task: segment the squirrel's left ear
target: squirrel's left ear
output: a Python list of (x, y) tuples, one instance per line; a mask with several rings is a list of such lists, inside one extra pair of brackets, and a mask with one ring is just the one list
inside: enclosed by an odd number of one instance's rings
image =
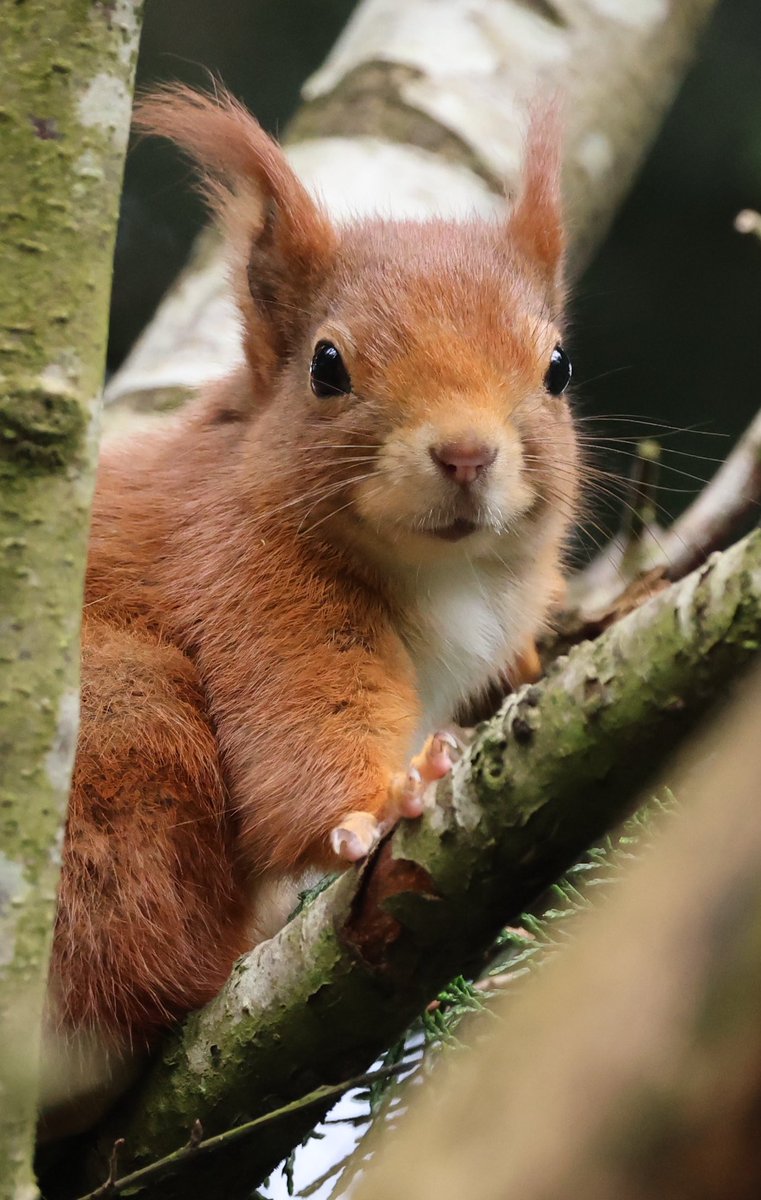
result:
[(277, 369), (286, 358), (300, 323), (308, 318), (310, 300), (332, 266), (338, 239), (334, 227), (293, 171), (278, 143), (268, 136), (245, 107), (221, 88), (212, 96), (181, 85), (170, 85), (142, 99), (135, 109), (136, 128), (172, 139), (201, 167), (200, 189), (228, 238), (236, 298), (245, 323), (245, 350), (258, 384), (268, 390)]
[(553, 102), (533, 112), (527, 132), (520, 193), (507, 219), (507, 231), (511, 244), (524, 260), (546, 290), (553, 307), (562, 303), (565, 239), (562, 212), (561, 185), (561, 122), (558, 102)]

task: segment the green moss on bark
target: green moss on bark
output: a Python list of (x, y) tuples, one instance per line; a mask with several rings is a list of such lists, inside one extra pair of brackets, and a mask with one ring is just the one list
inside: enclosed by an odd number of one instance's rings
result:
[(49, 471), (64, 466), (82, 453), (86, 427), (86, 415), (78, 396), (62, 393), (54, 393), (38, 384), (25, 385), (20, 381), (12, 396), (0, 396), (0, 454), (7, 462), (27, 469), (33, 465)]
[[(95, 454), (92, 430), (103, 373), (113, 247), (141, 4), (136, 0), (95, 3), (90, 0), (24, 0), (3, 12), (3, 73), (0, 104), (0, 155), (3, 165), (0, 235), (0, 616), (3, 649), (0, 658), (0, 1033), (4, 1049), (0, 1066), (0, 1198), (34, 1194), (30, 1155), (34, 1136), (38, 1034), (57, 885), (60, 837), (76, 738), (80, 608)], [(24, 1046), (18, 1060), (6, 1047)]]

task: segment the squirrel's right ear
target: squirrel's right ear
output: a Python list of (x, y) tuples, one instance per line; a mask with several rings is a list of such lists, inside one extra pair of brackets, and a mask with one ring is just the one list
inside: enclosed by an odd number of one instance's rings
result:
[(202, 169), (201, 190), (225, 230), (232, 248), (237, 298), (247, 329), (246, 350), (251, 365), (266, 386), (291, 345), (296, 325), (305, 315), (310, 296), (330, 269), (338, 242), (334, 227), (294, 173), (280, 147), (264, 131), (250, 113), (225, 90), (210, 96), (183, 85), (171, 85), (139, 100), (134, 114), (137, 129), (173, 139)]

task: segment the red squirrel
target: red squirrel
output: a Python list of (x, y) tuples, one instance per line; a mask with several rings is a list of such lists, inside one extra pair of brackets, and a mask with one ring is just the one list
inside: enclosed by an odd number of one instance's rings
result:
[(140, 104), (138, 126), (174, 140), (201, 166), (204, 191), (225, 232), (245, 354), (245, 365), (149, 432), (114, 441), (103, 449), (93, 516), (83, 626), (81, 728), (66, 836), (49, 1005), (60, 1031), (137, 1049), (220, 990), (234, 962), (257, 938), (257, 882), (355, 862), (395, 818), (420, 814), (422, 790), (450, 766), (448, 738), (435, 732), (512, 665), (546, 620), (577, 496), (577, 443), (565, 393), (572, 367), (562, 346), (563, 244), (556, 121), (534, 120), (527, 142), (522, 189), (504, 220), (362, 220), (336, 227), (296, 177), (279, 147), (234, 99), (174, 86)]

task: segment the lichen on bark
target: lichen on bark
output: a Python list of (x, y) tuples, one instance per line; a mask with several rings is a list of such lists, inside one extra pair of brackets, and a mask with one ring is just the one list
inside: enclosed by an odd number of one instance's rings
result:
[(104, 366), (112, 256), (141, 10), (141, 0), (25, 0), (3, 12), (3, 75), (0, 87), (0, 156), (4, 164), (0, 210), (0, 720), (0, 1043), (0, 1198), (34, 1195), (31, 1156), (34, 1137), (38, 1040), (58, 876), (60, 838), (76, 739), (80, 608), (95, 457), (94, 423)]

